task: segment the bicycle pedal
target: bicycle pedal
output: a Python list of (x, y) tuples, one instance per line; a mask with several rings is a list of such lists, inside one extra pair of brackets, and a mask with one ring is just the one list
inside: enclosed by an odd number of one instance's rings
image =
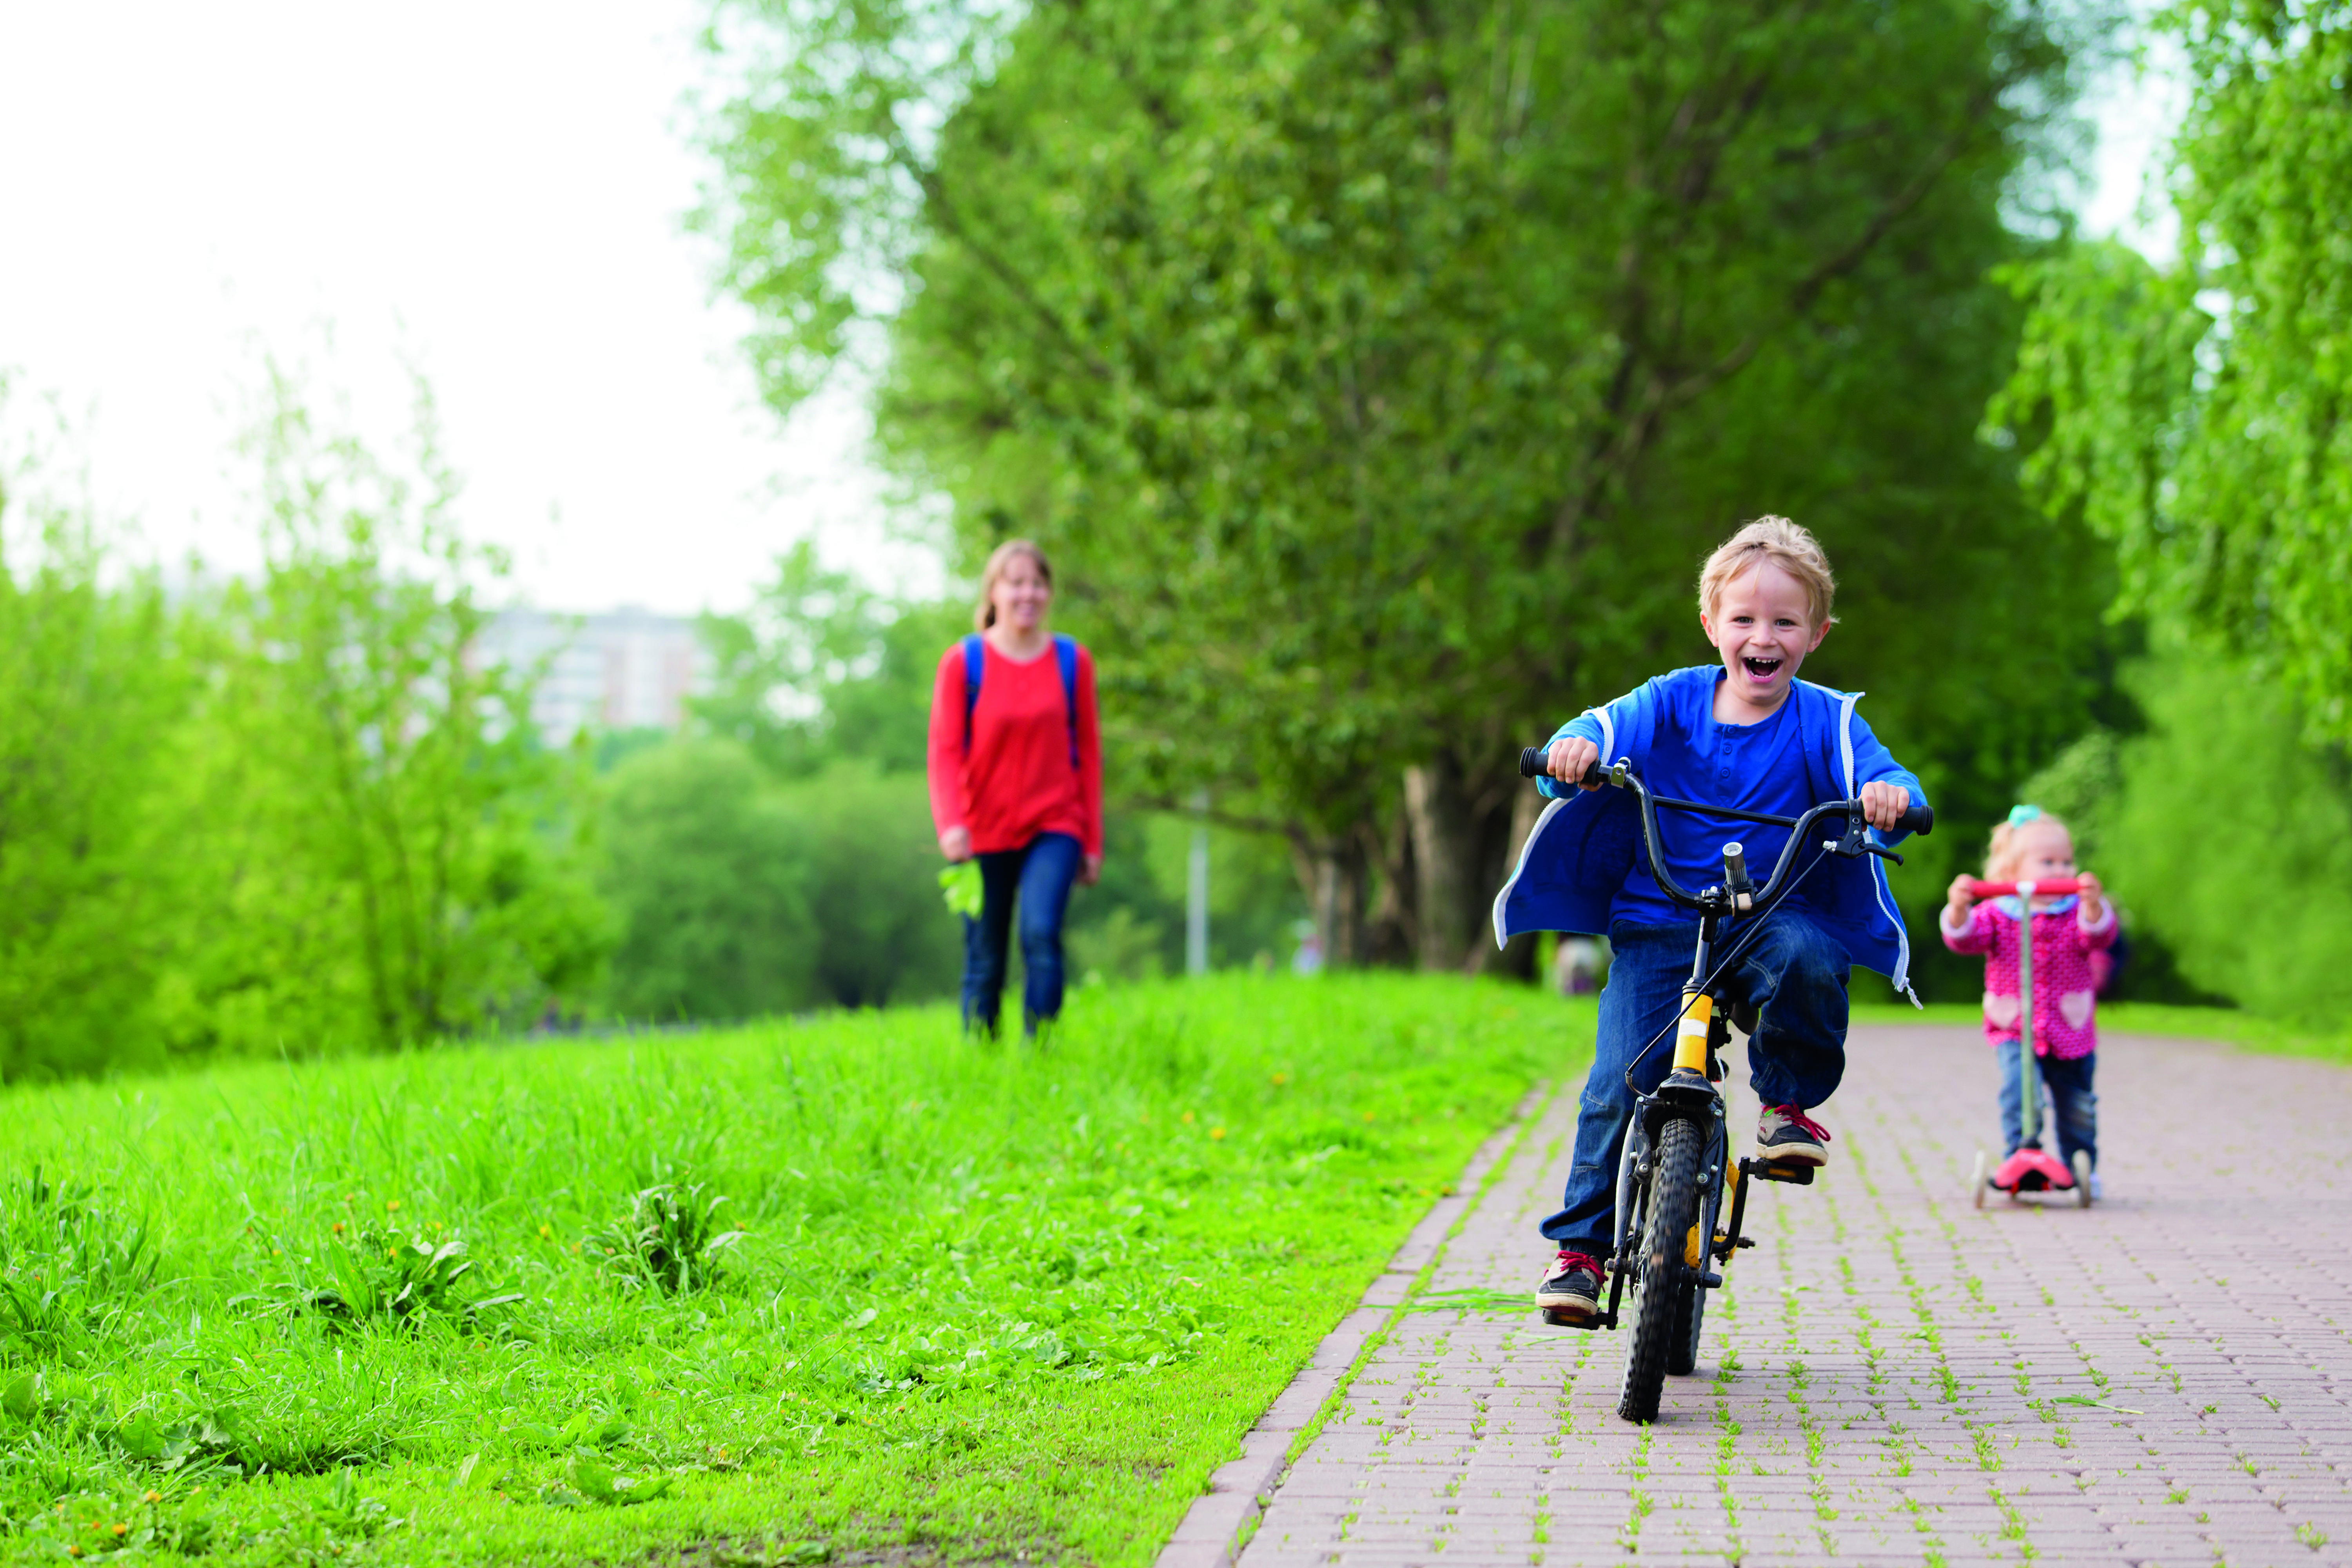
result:
[(1549, 1327), (1585, 1330), (1596, 1330), (1609, 1325), (1603, 1322), (1608, 1314), (1599, 1314), (1580, 1319), (1569, 1318), (1555, 1309), (1543, 1309), (1541, 1315), (1545, 1324)]
[(1756, 1179), (1794, 1184), (1811, 1184), (1814, 1178), (1815, 1166), (1773, 1162), (1750, 1157), (1740, 1162), (1742, 1173)]

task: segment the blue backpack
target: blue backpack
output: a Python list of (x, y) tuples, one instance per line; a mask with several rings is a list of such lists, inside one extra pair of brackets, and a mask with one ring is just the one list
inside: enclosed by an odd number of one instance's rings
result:
[[(1051, 640), (1065, 696), (1070, 763), (1075, 773), (1080, 766), (1077, 716), (1077, 644), (1069, 637), (1055, 634)], [(981, 689), (984, 668), (984, 643), (982, 636), (974, 633), (961, 639), (966, 687), (963, 748), (968, 758), (971, 748), (972, 717)]]

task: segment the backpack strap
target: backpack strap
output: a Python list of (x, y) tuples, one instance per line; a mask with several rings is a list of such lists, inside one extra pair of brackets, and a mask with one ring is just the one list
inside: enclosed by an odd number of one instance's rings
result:
[(1053, 639), (1059, 675), (1065, 696), (1070, 763), (1075, 773), (1079, 770), (1077, 676), (1077, 646), (1073, 638), (1056, 633)]
[(973, 716), (981, 689), (984, 669), (984, 644), (981, 635), (976, 633), (961, 638), (966, 689), (964, 710), (963, 750), (968, 759), (971, 750)]
[[(1075, 773), (1080, 766), (1077, 712), (1077, 646), (1073, 638), (1056, 633), (1053, 638), (1054, 651), (1065, 696), (1069, 760)], [(966, 689), (964, 717), (963, 751), (968, 759), (971, 751), (973, 717), (984, 673), (984, 639), (980, 634), (972, 634), (961, 638)]]

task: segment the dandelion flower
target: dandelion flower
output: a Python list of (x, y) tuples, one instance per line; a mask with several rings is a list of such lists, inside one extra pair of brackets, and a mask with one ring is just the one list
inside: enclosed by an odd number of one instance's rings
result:
[(1181, 1119), (1183, 1123), (1187, 1125), (1192, 1124), (1195, 1120), (1194, 1112), (1188, 1110), (1183, 1112)]
[(386, 1212), (396, 1212), (401, 1206), (399, 1200), (395, 1199), (389, 1199), (386, 1203)]
[(1368, 1123), (1374, 1121), (1375, 1118), (1375, 1113), (1370, 1110), (1366, 1110), (1363, 1114), (1363, 1121)]
[(151, 1489), (143, 1494), (142, 1500), (151, 1504), (161, 1500), (162, 1495), (158, 1490)]
[(1219, 1126), (1211, 1129), (1210, 1135), (1213, 1141), (1223, 1141), (1226, 1134), (1224, 1127)]
[(331, 1227), (331, 1233), (337, 1235), (342, 1234), (345, 1228), (343, 1222), (334, 1222)]
[(541, 1238), (548, 1238), (551, 1237), (551, 1226), (543, 1223), (539, 1228), (539, 1234)]
[(1289, 1075), (1285, 1072), (1276, 1072), (1272, 1075), (1271, 1081), (1274, 1086), (1282, 1087), (1289, 1081)]
[(117, 1536), (126, 1535), (128, 1529), (127, 1523), (116, 1522), (111, 1527), (111, 1532)]

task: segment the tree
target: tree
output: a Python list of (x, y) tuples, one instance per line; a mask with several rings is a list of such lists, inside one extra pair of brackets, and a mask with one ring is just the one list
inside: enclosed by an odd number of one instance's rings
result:
[[(1402, 946), (1431, 966), (1481, 963), (1484, 907), (1528, 816), (1509, 760), (1569, 711), (1675, 662), (1698, 556), (1741, 517), (1811, 500), (1832, 546), (1914, 580), (1847, 574), (1892, 606), (1975, 589), (2000, 626), (2020, 597), (2004, 581), (2074, 552), (2016, 506), (2003, 459), (1971, 440), (2014, 324), (1982, 273), (2017, 250), (1998, 213), (2011, 177), (2063, 115), (2071, 41), (2050, 11), (1957, 0), (1889, 8), (1552, 3), (1443, 7), (1344, 1), (1075, 4), (1021, 12), (814, 2), (736, 6), (730, 33), (752, 84), (715, 122), (730, 286), (762, 315), (753, 356), (780, 406), (804, 394), (869, 318), (888, 327), (882, 430), (903, 471), (953, 498), (958, 535), (973, 550), (1016, 530), (1062, 548), (1068, 601), (1099, 649), (1112, 730), (1147, 798), (1171, 805), (1199, 783), (1263, 808), (1297, 843), (1328, 951), (1341, 960)], [(2037, 736), (2081, 694), (2065, 680), (2021, 721)], [(1890, 517), (1948, 522), (1887, 545)]]
[[(57, 489), (56, 458), (45, 441), (13, 448), (0, 467), (0, 1082), (161, 1058), (154, 1025), (156, 973), (174, 930), (170, 846), (151, 829), (149, 809), (164, 779), (168, 737), (189, 696), (189, 671), (177, 648), (173, 616), (152, 574), (108, 586), (105, 558), (85, 500)], [(6, 379), (0, 376), (0, 413), (6, 413)]]
[(797, 1010), (813, 1005), (818, 930), (808, 889), (810, 847), (790, 815), (773, 801), (771, 781), (740, 746), (727, 742), (685, 741), (659, 745), (624, 760), (611, 778), (604, 887), (619, 930), (607, 996), (614, 1010), (627, 1017), (734, 1019)]
[(869, 760), (888, 771), (922, 771), (933, 673), (942, 647), (970, 626), (961, 605), (887, 600), (848, 574), (824, 567), (804, 541), (777, 559), (774, 579), (760, 590), (751, 609), (740, 616), (705, 615), (700, 627), (716, 666), (709, 694), (688, 700), (698, 725), (741, 743), (779, 776), (801, 776), (844, 756)]
[(205, 931), (173, 979), (173, 1032), (192, 1045), (252, 1049), (416, 1045), (499, 1018), (524, 1019), (593, 985), (607, 937), (586, 871), (581, 762), (544, 752), (529, 722), (528, 673), (479, 666), (472, 650), (486, 616), (474, 601), (474, 581), (503, 573), (503, 560), (466, 542), (450, 518), (457, 481), (438, 458), (429, 402), (420, 388), (415, 447), (404, 467), (380, 462), (355, 439), (321, 430), (289, 382), (273, 368), (268, 404), (252, 437), (265, 561), (259, 582), (218, 584), (205, 604), (207, 678), (185, 731), (176, 821), (204, 862), (195, 894)]
[(2284, 683), (2315, 741), (2352, 740), (2352, 649), (2342, 631), (2352, 612), (2352, 434), (2344, 414), (2352, 392), (2352, 292), (2343, 216), (2352, 205), (2352, 138), (2347, 138), (2343, 84), (2352, 70), (2352, 5), (2335, 0), (2187, 0), (2165, 18), (2187, 47), (2194, 96), (2174, 153), (2171, 188), (2180, 221), (2181, 258), (2161, 271), (2116, 244), (2077, 246), (2015, 279), (2033, 308), (2017, 377), (1993, 413), (2031, 451), (2026, 473), (2053, 517), (2080, 516), (2117, 546), (2125, 577), (2117, 612), (2179, 621)]

